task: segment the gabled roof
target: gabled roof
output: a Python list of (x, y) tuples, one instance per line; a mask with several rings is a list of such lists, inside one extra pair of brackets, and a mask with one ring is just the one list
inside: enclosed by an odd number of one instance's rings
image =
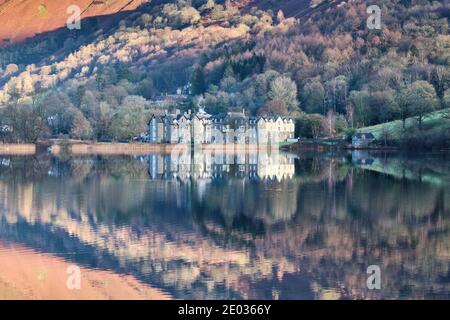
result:
[(198, 112), (200, 113), (192, 114), (183, 113), (181, 114), (175, 114), (157, 115), (153, 114), (150, 119), (149, 124), (152, 119), (156, 118), (158, 121), (166, 123), (176, 123), (183, 118), (187, 120), (191, 120), (194, 118), (201, 120), (212, 120), (213, 123), (218, 122), (224, 124), (234, 125), (245, 122), (250, 123), (256, 124), (261, 121), (270, 122), (268, 121), (274, 122), (280, 119), (284, 122), (288, 121), (292, 121), (292, 118), (288, 116), (273, 115), (257, 116), (247, 116), (240, 112), (236, 112), (220, 113), (212, 115), (205, 112)]
[(227, 117), (227, 113), (220, 113), (212, 115), (212, 119), (213, 121), (218, 120), (222, 121)]
[(196, 114), (193, 116), (199, 120), (212, 120), (212, 116), (207, 114), (208, 115), (200, 114)]
[(153, 114), (152, 114), (147, 124), (147, 125), (151, 125), (150, 124), (153, 119), (155, 119), (161, 122), (163, 121), (161, 116)]
[(248, 120), (249, 118), (241, 113), (233, 112), (229, 112), (231, 113), (228, 113), (224, 120), (224, 124), (229, 125), (233, 127), (236, 127), (248, 122)]
[(275, 122), (280, 116), (275, 114), (273, 114), (269, 113), (271, 114), (266, 114), (262, 116), (261, 117), (267, 122), (271, 121)]
[(259, 116), (252, 116), (250, 117), (249, 118), (249, 123), (253, 123), (251, 124), (255, 123), (255, 124), (263, 118)]
[(162, 121), (166, 123), (170, 123), (173, 122), (174, 119), (175, 121), (176, 117), (177, 116), (168, 115), (166, 115), (162, 117)]
[(179, 114), (177, 117), (177, 119), (178, 121), (183, 119), (183, 118), (187, 120), (191, 120), (191, 116), (189, 114), (183, 113), (185, 114)]
[(367, 133), (361, 132), (363, 133), (355, 133), (353, 136), (354, 139), (361, 139), (374, 140), (375, 138), (373, 134), (371, 133)]

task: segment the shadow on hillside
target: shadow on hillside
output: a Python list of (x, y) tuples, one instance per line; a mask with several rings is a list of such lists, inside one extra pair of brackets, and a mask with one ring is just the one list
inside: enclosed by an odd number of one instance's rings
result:
[(81, 20), (81, 30), (70, 30), (64, 26), (58, 29), (37, 34), (22, 41), (0, 48), (0, 53), (8, 53), (14, 57), (13, 63), (20, 64), (27, 64), (38, 63), (47, 58), (54, 56), (63, 57), (78, 49), (81, 46), (92, 41), (98, 36), (103, 33), (107, 33), (113, 28), (118, 26), (119, 22), (125, 19), (129, 20), (137, 18), (151, 7), (168, 2), (168, 0), (152, 0), (151, 2), (143, 4), (135, 10), (123, 11), (112, 14), (90, 17)]

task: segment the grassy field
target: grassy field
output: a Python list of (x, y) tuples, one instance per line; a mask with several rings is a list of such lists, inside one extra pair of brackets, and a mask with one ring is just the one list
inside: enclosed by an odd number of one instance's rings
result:
[[(370, 132), (376, 137), (374, 138), (381, 140), (387, 133), (388, 139), (400, 139), (406, 135), (420, 134), (419, 125), (416, 118), (408, 118), (406, 122), (405, 129), (403, 127), (402, 121), (400, 120), (389, 122), (359, 129), (358, 132)], [(450, 109), (445, 109), (431, 113), (425, 118), (422, 125), (423, 127), (422, 133), (430, 134), (431, 133), (440, 134), (450, 131), (450, 119), (445, 118), (444, 115), (446, 112), (450, 114)]]

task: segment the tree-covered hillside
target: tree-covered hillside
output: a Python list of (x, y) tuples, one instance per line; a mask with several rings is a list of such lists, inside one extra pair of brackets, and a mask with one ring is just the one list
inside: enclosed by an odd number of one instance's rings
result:
[(104, 1), (82, 0), (60, 0), (56, 1), (42, 0), (24, 0), (20, 1), (14, 0), (0, 0), (0, 18), (2, 22), (2, 27), (0, 30), (0, 46), (11, 45), (22, 41), (37, 34), (55, 30), (65, 26), (67, 20), (75, 11), (70, 6), (78, 6), (83, 18), (101, 16), (115, 14), (121, 12), (125, 12), (136, 9), (143, 2), (140, 0), (112, 0)]
[[(184, 104), (164, 98), (164, 107), (195, 108), (200, 99), (210, 113), (243, 108), (250, 114), (281, 114), (295, 116), (301, 124), (299, 134), (309, 137), (332, 136), (353, 128), (377, 124), (397, 119), (416, 117), (418, 129), (427, 113), (450, 105), (450, 38), (448, 29), (450, 6), (448, 1), (405, 0), (391, 1), (378, 0), (372, 2), (381, 8), (381, 30), (372, 30), (367, 27), (367, 3), (359, 0), (342, 2), (324, 1), (264, 1), (176, 0), (150, 3), (122, 18), (115, 27), (106, 30), (100, 29), (94, 34), (78, 36), (62, 45), (53, 43), (51, 35), (40, 42), (30, 41), (0, 50), (0, 102), (3, 114), (0, 121), (16, 127), (15, 133), (8, 135), (7, 140), (31, 140), (52, 135), (67, 135), (77, 138), (130, 139), (144, 129), (146, 117), (161, 109), (160, 96), (175, 93), (179, 87), (187, 96)], [(32, 63), (21, 61), (21, 53), (41, 52), (40, 46), (52, 53)], [(35, 125), (39, 130), (28, 130), (26, 135), (19, 132)]]

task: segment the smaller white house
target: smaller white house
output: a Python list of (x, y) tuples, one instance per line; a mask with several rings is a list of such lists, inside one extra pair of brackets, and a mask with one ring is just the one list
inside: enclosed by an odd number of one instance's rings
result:
[(369, 146), (375, 139), (374, 135), (371, 133), (355, 133), (352, 138), (352, 146), (356, 148), (365, 148)]

